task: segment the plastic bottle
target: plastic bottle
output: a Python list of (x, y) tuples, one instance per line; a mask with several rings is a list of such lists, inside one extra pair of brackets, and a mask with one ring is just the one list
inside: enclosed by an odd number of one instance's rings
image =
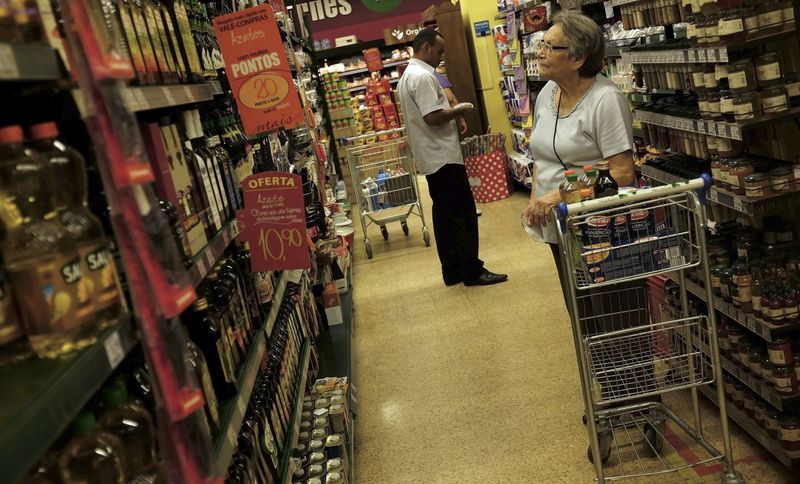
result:
[(618, 184), (613, 178), (610, 173), (610, 164), (607, 160), (603, 160), (598, 163), (597, 167), (599, 171), (597, 179), (595, 181), (594, 186), (595, 198), (600, 198), (617, 195), (619, 190)]
[(573, 170), (564, 170), (564, 180), (560, 183), (559, 188), (559, 194), (562, 201), (564, 201), (566, 197), (565, 189), (569, 181), (568, 177), (577, 173)]
[(581, 188), (580, 193), (581, 201), (587, 201), (593, 199), (593, 190), (590, 188)]
[(98, 421), (99, 427), (119, 438), (123, 445), (125, 453), (126, 475), (130, 477), (153, 473), (156, 466), (155, 441), (155, 434), (153, 422), (149, 413), (142, 407), (128, 401), (127, 391), (122, 383), (115, 382), (103, 392), (103, 400), (106, 410)]
[(592, 165), (588, 165), (583, 168), (584, 173), (580, 180), (580, 184), (582, 188), (590, 188), (593, 192), (595, 181), (597, 177), (597, 171)]
[(58, 215), (79, 253), (82, 273), (90, 289), (93, 308), (101, 327), (108, 327), (117, 323), (122, 309), (119, 285), (113, 258), (109, 250), (109, 243), (103, 231), (102, 224), (88, 208), (88, 197), (86, 167), (85, 161), (79, 152), (58, 140), (59, 132), (55, 123), (47, 122), (30, 126), (31, 146), (46, 159), (55, 180), (70, 180), (52, 193)]
[(0, 223), (5, 234), (2, 243), (2, 252), (12, 284), (21, 319), (33, 351), (41, 357), (53, 358), (86, 347), (94, 342), (100, 329), (95, 316), (91, 297), (92, 289), (90, 281), (82, 273), (79, 255), (64, 225), (58, 217), (53, 203), (54, 183), (48, 164), (39, 154), (23, 146), (24, 137), (20, 126), (0, 127), (0, 196), (4, 200), (0, 210)]
[(59, 471), (64, 484), (84, 484), (90, 482), (101, 482), (107, 484), (124, 484), (128, 481), (125, 469), (124, 447), (120, 440), (115, 436), (105, 431), (97, 429), (94, 413), (87, 411), (82, 411), (78, 416), (73, 425), (75, 436), (62, 452), (59, 461)]
[(560, 188), (562, 199), (565, 203), (570, 204), (581, 202), (580, 188), (580, 184), (578, 180), (578, 175), (573, 170), (569, 170), (566, 172), (566, 179)]

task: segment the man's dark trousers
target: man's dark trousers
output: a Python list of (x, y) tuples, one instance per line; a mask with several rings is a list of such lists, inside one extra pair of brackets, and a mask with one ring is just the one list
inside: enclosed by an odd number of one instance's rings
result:
[(478, 258), (479, 244), (478, 223), (475, 205), (464, 164), (446, 164), (434, 173), (426, 176), (432, 201), (433, 227), (444, 280), (448, 284), (477, 278), (484, 270), (482, 261)]

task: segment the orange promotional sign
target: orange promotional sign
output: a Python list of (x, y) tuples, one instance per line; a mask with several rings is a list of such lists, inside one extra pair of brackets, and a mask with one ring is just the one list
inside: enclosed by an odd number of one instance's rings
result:
[(239, 111), (246, 134), (250, 136), (283, 128), (290, 129), (304, 123), (304, 112), (293, 80), (276, 19), (272, 7), (266, 3), (226, 15), (215, 17), (214, 24), (217, 38), (225, 62), (226, 74)]

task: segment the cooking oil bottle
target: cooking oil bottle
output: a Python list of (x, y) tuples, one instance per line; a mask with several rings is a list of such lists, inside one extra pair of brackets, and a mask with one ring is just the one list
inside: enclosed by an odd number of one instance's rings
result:
[(78, 416), (73, 425), (75, 436), (63, 450), (59, 459), (59, 468), (63, 484), (80, 484), (92, 482), (112, 484), (126, 484), (124, 447), (118, 438), (112, 434), (98, 429), (94, 414), (89, 411), (83, 411)]
[(103, 231), (101, 223), (88, 208), (87, 177), (85, 161), (79, 152), (57, 140), (59, 133), (55, 123), (48, 122), (35, 125), (30, 127), (31, 146), (47, 160), (54, 180), (70, 180), (52, 194), (58, 216), (66, 229), (79, 254), (82, 274), (86, 281), (86, 286), (90, 288), (93, 307), (100, 328), (109, 327), (117, 322), (121, 312), (121, 298), (118, 280), (113, 258), (109, 250), (109, 243)]
[(0, 231), (4, 236), (2, 242), (2, 255), (8, 271), (22, 322), (32, 349), (38, 356), (52, 358), (87, 346), (95, 341), (99, 330), (93, 311), (91, 282), (82, 273), (80, 257), (54, 207), (52, 196), (55, 192), (53, 180), (47, 163), (40, 155), (23, 146), (23, 133), (20, 126), (0, 127)]

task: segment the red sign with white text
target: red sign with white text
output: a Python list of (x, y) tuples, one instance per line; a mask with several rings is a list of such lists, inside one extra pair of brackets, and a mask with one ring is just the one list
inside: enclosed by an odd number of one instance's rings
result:
[(244, 195), (244, 209), (237, 211), (240, 239), (250, 242), (251, 254), (251, 270), (255, 272), (310, 268), (310, 257), (307, 239), (305, 213), (301, 176), (283, 172), (263, 172), (246, 178), (242, 183)]
[(217, 38), (225, 62), (226, 74), (238, 107), (245, 131), (248, 136), (276, 130), (281, 127), (290, 129), (304, 123), (303, 109), (293, 80), (276, 19), (271, 5), (263, 4), (230, 14), (216, 17), (214, 23)]

